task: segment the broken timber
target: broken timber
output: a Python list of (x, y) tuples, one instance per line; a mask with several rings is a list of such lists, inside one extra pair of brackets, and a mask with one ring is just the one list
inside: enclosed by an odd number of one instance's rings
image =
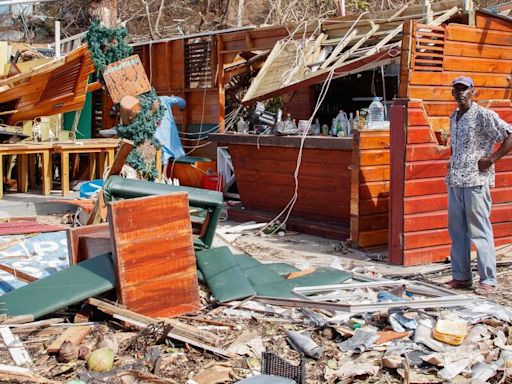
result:
[[(230, 358), (231, 354), (222, 349), (209, 345), (210, 342), (218, 343), (217, 336), (209, 332), (203, 331), (171, 319), (166, 319), (165, 322), (173, 327), (169, 333), (168, 337), (188, 344), (200, 349), (203, 349), (225, 358)], [(140, 329), (144, 328), (148, 325), (157, 321), (151, 318), (117, 306), (95, 298), (91, 298), (86, 302), (109, 314), (116, 318), (134, 326)]]

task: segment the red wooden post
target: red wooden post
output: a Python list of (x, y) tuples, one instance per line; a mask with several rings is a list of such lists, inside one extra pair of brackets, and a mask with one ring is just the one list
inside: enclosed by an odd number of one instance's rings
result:
[(403, 264), (403, 246), (404, 210), (405, 165), (407, 118), (407, 99), (399, 99), (394, 102), (390, 109), (390, 138), (391, 142), (390, 155), (390, 177), (389, 220), (389, 233), (388, 237), (389, 251), (389, 260), (391, 264)]

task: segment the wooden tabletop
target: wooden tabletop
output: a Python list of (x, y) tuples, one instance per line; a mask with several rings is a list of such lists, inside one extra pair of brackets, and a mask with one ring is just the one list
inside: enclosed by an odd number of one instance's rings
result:
[(114, 149), (118, 147), (121, 139), (84, 139), (82, 140), (77, 140), (72, 143), (54, 143), (53, 148), (57, 151), (61, 151), (65, 150), (70, 151), (80, 151), (108, 149)]
[(18, 151), (32, 151), (36, 152), (39, 151), (43, 151), (52, 149), (53, 145), (52, 143), (45, 143), (25, 142), (20, 143), (10, 144), (0, 144), (0, 152), (5, 153), (9, 152), (10, 153), (14, 153)]
[[(230, 144), (253, 145), (267, 146), (286, 147), (298, 148), (300, 146), (301, 138), (300, 136), (287, 136), (267, 135), (245, 134), (216, 134), (208, 134), (208, 140), (222, 144)], [(304, 143), (304, 148), (329, 149), (352, 150), (353, 141), (351, 137), (340, 137), (318, 136), (307, 136)]]

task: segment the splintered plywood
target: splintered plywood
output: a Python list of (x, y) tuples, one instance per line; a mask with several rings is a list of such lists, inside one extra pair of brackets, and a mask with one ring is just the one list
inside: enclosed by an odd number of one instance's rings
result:
[(103, 72), (103, 76), (110, 95), (114, 103), (118, 103), (125, 95), (136, 96), (151, 91), (151, 86), (146, 74), (143, 66), (138, 55), (133, 55), (127, 58), (108, 65)]
[(108, 217), (113, 245), (113, 250), (117, 279), (117, 292), (119, 301), (131, 310), (147, 316), (156, 317), (169, 317), (179, 315), (196, 310), (200, 306), (196, 266), (193, 246), (192, 231), (189, 212), (188, 195), (184, 192), (165, 195), (146, 197), (113, 202), (108, 205)]
[(296, 83), (302, 80), (309, 71), (308, 65), (317, 62), (319, 57), (321, 46), (321, 42), (324, 36), (322, 34), (316, 41), (311, 39), (293, 40), (286, 39), (278, 41), (272, 50), (263, 66), (249, 88), (243, 100), (245, 102), (252, 100), (288, 85)]

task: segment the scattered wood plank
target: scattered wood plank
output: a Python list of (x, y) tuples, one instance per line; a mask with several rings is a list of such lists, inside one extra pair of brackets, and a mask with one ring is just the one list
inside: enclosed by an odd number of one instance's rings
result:
[(58, 384), (62, 382), (58, 381), (50, 380), (35, 374), (29, 369), (27, 368), (18, 367), (0, 364), (0, 381), (7, 382), (3, 380), (5, 379), (10, 380), (9, 382), (16, 380), (17, 381), (25, 383), (31, 382), (31, 383), (54, 384)]
[(24, 347), (19, 337), (12, 334), (10, 329), (4, 326), (0, 326), (0, 334), (3, 340), (5, 345), (8, 349), (11, 356), (17, 365), (20, 366), (27, 364), (31, 364), (32, 361), (30, 356)]
[(54, 341), (52, 343), (47, 349), (48, 353), (57, 353), (59, 350), (63, 342), (68, 341), (74, 345), (78, 347), (85, 337), (90, 334), (92, 330), (92, 326), (76, 326), (67, 329)]
[(30, 221), (25, 221), (23, 222), (18, 222), (0, 223), (0, 236), (7, 235), (12, 235), (25, 234), (36, 233), (51, 232), (62, 231), (66, 229), (65, 227), (61, 226), (47, 224)]
[[(171, 332), (169, 332), (167, 336), (168, 338), (180, 341), (200, 349), (203, 349), (224, 358), (231, 358), (235, 356), (225, 350), (218, 348), (202, 343), (196, 341), (176, 334)], [(137, 328), (142, 329), (146, 328), (146, 324), (137, 321), (121, 315), (115, 314), (113, 317), (123, 321)]]
[(27, 323), (22, 324), (10, 323), (11, 322), (2, 323), (2, 326), (5, 326), (10, 328), (21, 329), (37, 329), (46, 327), (65, 322), (64, 321), (64, 319), (60, 318), (52, 318), (50, 319), (43, 320)]
[(34, 319), (33, 315), (20, 315), (18, 316), (6, 317), (0, 324), (8, 324), (6, 323), (13, 324), (22, 324), (29, 323), (34, 321)]
[[(171, 332), (198, 342), (203, 343), (218, 345), (220, 341), (219, 337), (213, 333), (197, 329), (197, 328), (180, 322), (180, 321), (173, 319), (165, 319), (166, 323), (172, 326)], [(113, 316), (114, 315), (121, 315), (135, 320), (146, 325), (157, 322), (152, 318), (129, 310), (96, 298), (89, 298), (87, 303), (96, 307), (103, 312)]]

